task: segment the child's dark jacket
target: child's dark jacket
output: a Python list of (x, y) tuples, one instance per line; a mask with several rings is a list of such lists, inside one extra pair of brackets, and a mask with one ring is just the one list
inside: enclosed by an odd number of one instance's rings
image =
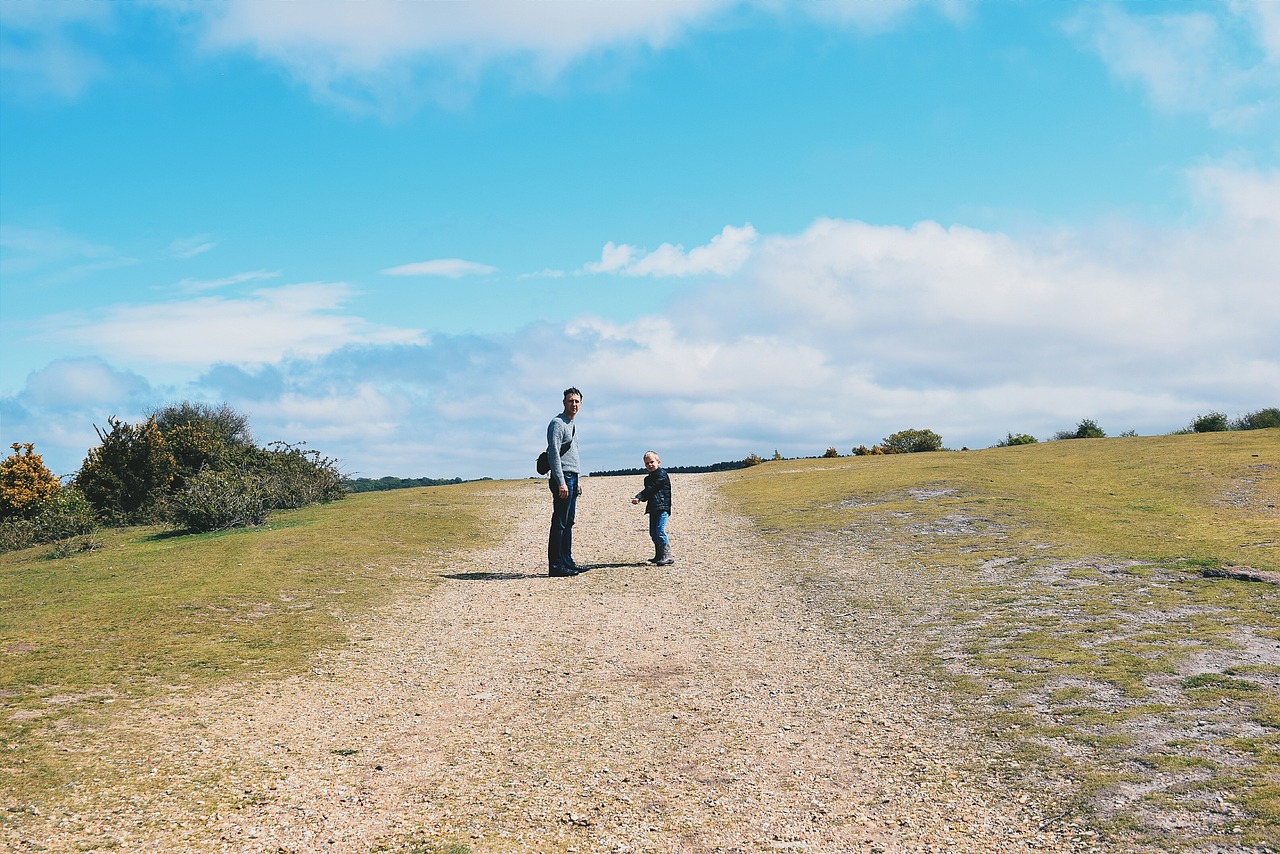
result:
[(645, 513), (653, 515), (664, 512), (670, 514), (672, 507), (672, 497), (670, 480), (668, 475), (661, 467), (646, 475), (644, 482), (644, 488), (635, 498), (648, 502)]

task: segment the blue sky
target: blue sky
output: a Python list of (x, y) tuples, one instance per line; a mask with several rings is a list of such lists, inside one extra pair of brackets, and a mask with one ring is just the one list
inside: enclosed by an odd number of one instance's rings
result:
[(906, 428), (933, 428), (949, 447), (988, 447), (1012, 431), (1045, 438), (1090, 417), (1109, 432), (1166, 433), (1211, 410), (1235, 416), (1280, 402), (1280, 3), (761, 2), (183, 3), (0, 3), (0, 441), (33, 442), (56, 473), (73, 473), (110, 415), (137, 421), (162, 404), (197, 399), (245, 411), (258, 441), (306, 441), (358, 476), (526, 477), (566, 385), (583, 388), (582, 451), (588, 470), (634, 466), (651, 446), (671, 465), (849, 449)]

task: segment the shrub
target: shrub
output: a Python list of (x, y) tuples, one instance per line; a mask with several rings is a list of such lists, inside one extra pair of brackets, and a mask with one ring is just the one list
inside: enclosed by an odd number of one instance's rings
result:
[(1039, 443), (1035, 437), (1028, 434), (1016, 434), (1008, 433), (1005, 439), (997, 443), (996, 447), (1007, 447), (1032, 444)]
[(206, 468), (191, 478), (182, 491), (171, 500), (169, 507), (169, 519), (176, 526), (191, 532), (200, 533), (239, 527), (255, 526), (265, 521), (271, 502), (271, 492), (261, 474), (246, 470), (236, 471), (224, 471)]
[(1280, 427), (1280, 408), (1271, 407), (1248, 414), (1238, 419), (1232, 426), (1237, 430), (1250, 430)]
[(40, 454), (35, 454), (33, 443), (12, 443), (13, 454), (0, 463), (0, 519), (28, 518), (44, 504), (56, 497), (61, 491), (61, 485), (58, 479), (45, 465)]
[(942, 449), (942, 438), (930, 430), (907, 429), (893, 434), (882, 441), (881, 447), (884, 453), (908, 453), (938, 451)]
[(1218, 412), (1212, 412), (1208, 414), (1198, 416), (1190, 423), (1190, 430), (1195, 433), (1222, 432), (1230, 430), (1230, 422), (1225, 414)]
[(823, 458), (838, 458), (840, 455), (838, 450), (834, 446), (827, 448), (823, 455)]
[(1060, 431), (1054, 434), (1054, 440), (1098, 438), (1106, 438), (1105, 432), (1092, 419), (1083, 419), (1074, 431)]
[(27, 518), (7, 519), (0, 523), (0, 551), (10, 551), (39, 544), (60, 542), (68, 543), (75, 538), (93, 534), (99, 528), (99, 522), (92, 506), (82, 493), (72, 486), (60, 490), (55, 496), (44, 502)]
[(742, 460), (745, 466), (749, 467), (761, 464), (764, 460), (759, 455), (752, 453)]
[(174, 494), (182, 492), (189, 481), (204, 469), (226, 470), (234, 467), (237, 453), (233, 448), (215, 437), (204, 424), (196, 423), (179, 424), (162, 433), (166, 448), (174, 458), (174, 476), (167, 489)]
[(150, 413), (158, 428), (165, 436), (182, 426), (194, 426), (219, 445), (246, 448), (253, 445), (247, 417), (224, 403), (216, 406), (199, 402), (184, 401), (178, 404), (169, 405)]
[(75, 478), (75, 483), (102, 517), (113, 522), (129, 523), (151, 521), (160, 516), (164, 500), (175, 473), (176, 463), (153, 419), (149, 419), (145, 424), (131, 425), (113, 417), (108, 420), (111, 430), (105, 433), (94, 425), (102, 444), (90, 451)]
[(875, 445), (868, 449), (865, 445), (860, 445), (852, 449), (852, 454), (856, 456), (873, 455), (883, 455), (886, 451), (879, 445)]
[(304, 444), (293, 445), (276, 441), (265, 449), (258, 449), (250, 458), (250, 465), (261, 477), (269, 496), (271, 509), (296, 508), (318, 503), (327, 503), (347, 496), (346, 479), (338, 469), (338, 461), (322, 456), (318, 451), (305, 449)]
[(231, 470), (239, 467), (243, 462), (245, 454), (254, 447), (249, 432), (247, 416), (237, 412), (226, 404), (215, 406), (204, 403), (186, 401), (153, 411), (152, 417), (175, 461), (174, 477), (167, 490), (174, 494), (181, 493), (188, 481), (203, 469)]

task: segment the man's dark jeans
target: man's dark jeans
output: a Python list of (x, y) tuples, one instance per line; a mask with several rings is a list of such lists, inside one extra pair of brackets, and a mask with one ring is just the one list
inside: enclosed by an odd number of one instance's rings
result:
[(574, 567), (572, 553), (572, 528), (575, 518), (578, 487), (578, 475), (574, 473), (564, 472), (565, 483), (568, 488), (568, 498), (560, 498), (555, 480), (549, 481), (553, 497), (553, 513), (551, 521), (548, 544), (548, 568), (554, 570)]

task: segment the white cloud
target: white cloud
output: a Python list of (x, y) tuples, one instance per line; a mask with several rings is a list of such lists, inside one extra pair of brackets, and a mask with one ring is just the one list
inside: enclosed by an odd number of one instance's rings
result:
[(801, 11), (819, 21), (853, 29), (869, 35), (890, 30), (902, 23), (912, 12), (923, 6), (936, 9), (953, 21), (962, 21), (968, 14), (968, 4), (959, 0), (940, 0), (936, 2), (925, 3), (920, 0), (842, 0), (842, 2), (797, 3)]
[[(149, 308), (129, 307), (61, 328), (96, 346), (113, 362), (181, 360), (205, 372), (200, 381), (159, 390), (148, 368), (153, 393), (226, 400), (250, 414), (256, 435), (309, 442), (351, 470), (373, 475), (524, 476), (566, 385), (585, 391), (581, 430), (588, 469), (634, 467), (643, 448), (656, 446), (671, 465), (739, 459), (749, 453), (819, 454), (831, 444), (845, 451), (909, 427), (935, 429), (950, 446), (986, 447), (1013, 431), (1045, 437), (1092, 417), (1108, 431), (1169, 432), (1214, 409), (1236, 416), (1280, 403), (1280, 352), (1274, 343), (1280, 293), (1274, 286), (1280, 226), (1276, 172), (1254, 172), (1217, 164), (1188, 176), (1208, 208), (1203, 220), (1174, 229), (1105, 228), (1019, 237), (924, 221), (908, 228), (823, 218), (797, 234), (757, 234), (733, 275), (702, 279), (664, 313), (622, 323), (581, 316), (562, 325), (538, 324), (501, 336), (418, 337), (412, 331), (373, 327), (344, 309), (351, 293), (342, 285), (301, 285), (258, 292), (242, 299), (196, 299)], [(38, 404), (33, 385), (17, 399), (0, 400), (4, 435), (46, 446)], [(139, 393), (104, 379), (100, 385), (129, 402)], [(250, 372), (212, 363), (266, 364)], [(10, 416), (14, 406), (34, 407), (30, 416)], [(62, 374), (50, 370), (45, 394)], [(95, 383), (86, 367), (77, 383)]]
[(601, 260), (597, 262), (590, 262), (583, 266), (583, 271), (589, 273), (613, 273), (624, 269), (631, 263), (637, 254), (637, 250), (633, 247), (625, 244), (620, 246), (610, 241), (603, 247)]
[(1192, 170), (1190, 176), (1192, 186), (1203, 201), (1217, 206), (1223, 221), (1233, 228), (1254, 223), (1273, 228), (1280, 224), (1280, 170), (1265, 172), (1252, 172), (1221, 165), (1208, 165)]
[(630, 276), (678, 277), (707, 274), (721, 276), (731, 275), (743, 266), (750, 256), (758, 235), (749, 223), (740, 228), (728, 225), (705, 246), (696, 247), (686, 252), (682, 246), (665, 243), (651, 253), (643, 254), (633, 246), (609, 242), (603, 247), (601, 261), (586, 263), (581, 270), (586, 273), (617, 273)]
[(208, 297), (149, 305), (115, 307), (96, 317), (64, 315), (49, 319), (47, 332), (100, 349), (115, 360), (191, 365), (206, 365), (218, 362), (249, 364), (276, 362), (289, 356), (315, 358), (350, 344), (401, 344), (421, 340), (419, 331), (372, 325), (357, 317), (337, 312), (352, 294), (345, 284), (307, 283), (260, 290), (241, 298)]
[(1242, 129), (1253, 125), (1262, 115), (1275, 115), (1274, 91), (1280, 80), (1280, 13), (1273, 2), (1235, 2), (1182, 11), (1178, 6), (1137, 7), (1110, 4), (1085, 7), (1067, 23), (1067, 30), (1086, 41), (1099, 55), (1115, 77), (1142, 86), (1156, 107), (1167, 112), (1202, 112), (1215, 127)]
[(326, 444), (348, 441), (387, 441), (395, 438), (405, 411), (372, 382), (362, 382), (349, 389), (312, 395), (292, 390), (273, 400), (254, 405), (255, 429), (266, 435), (289, 437), (286, 441), (306, 441), (310, 447), (323, 451)]
[(486, 275), (497, 272), (497, 268), (487, 265), (455, 258), (447, 258), (411, 263), (381, 270), (384, 275), (403, 276), (439, 276), (451, 278), (460, 278), (465, 276)]
[(965, 0), (845, 0), (827, 3), (795, 3), (784, 0), (682, 0), (678, 2), (576, 2), (572, 0), (470, 0), (466, 2), (425, 2), (318, 0), (304, 4), (233, 0), (216, 3), (158, 2), (129, 4), (8, 2), (0, 19), (0, 66), (6, 86), (34, 95), (76, 96), (96, 79), (118, 71), (113, 65), (135, 62), (109, 52), (111, 34), (140, 22), (148, 28), (170, 27), (209, 54), (239, 50), (286, 71), (318, 96), (353, 111), (397, 116), (428, 102), (463, 104), (487, 74), (500, 74), (520, 88), (546, 88), (574, 65), (608, 55), (625, 58), (641, 50), (661, 51), (699, 30), (722, 24), (740, 12), (805, 17), (824, 25), (871, 34), (887, 31), (906, 21), (915, 8), (933, 9), (958, 22), (968, 14)]
[(4, 90), (36, 97), (50, 94), (62, 97), (76, 97), (93, 81), (107, 72), (107, 66), (97, 54), (85, 44), (87, 34), (98, 36), (111, 32), (114, 12), (110, 4), (74, 2), (52, 3), (5, 2), (0, 18), (0, 77)]
[(0, 273), (7, 276), (20, 274), (39, 273), (47, 277), (46, 281), (64, 281), (78, 279), (91, 272), (135, 264), (136, 260), (121, 255), (114, 247), (94, 242), (52, 227), (36, 228), (0, 224)]
[(113, 404), (149, 390), (149, 386), (144, 378), (134, 373), (116, 370), (99, 358), (59, 359), (29, 376), (26, 385), (26, 399), (37, 408), (52, 410), (81, 409)]
[(178, 284), (178, 290), (189, 293), (194, 293), (223, 288), (252, 281), (268, 280), (279, 277), (281, 273), (277, 271), (266, 271), (260, 270), (236, 274), (216, 279), (204, 280), (188, 278), (181, 280)]
[(545, 268), (538, 272), (518, 274), (518, 280), (536, 279), (556, 279), (565, 277), (565, 271), (557, 269)]
[(199, 235), (190, 237), (180, 238), (173, 240), (168, 248), (168, 253), (173, 257), (185, 260), (192, 258), (209, 251), (218, 245), (206, 235)]
[(455, 3), (408, 3), (377, 0), (357, 4), (328, 0), (300, 5), (237, 1), (196, 7), (204, 17), (204, 45), (210, 50), (247, 49), (261, 59), (280, 65), (311, 88), (315, 94), (354, 110), (400, 111), (424, 96), (449, 103), (492, 67), (526, 84), (543, 85), (576, 61), (604, 50), (643, 46), (658, 50), (719, 11), (736, 5), (736, 0), (689, 0), (677, 3), (589, 3), (556, 1), (532, 3), (514, 0)]
[(562, 2), (525, 3), (518, 0), (487, 0), (471, 3), (403, 3), (374, 0), (356, 5), (335, 0), (319, 0), (299, 10), (289, 5), (263, 4), (248, 0), (233, 0), (220, 9), (210, 24), (209, 38), (217, 43), (252, 43), (260, 53), (288, 60), (296, 54), (324, 53), (339, 70), (369, 70), (425, 51), (462, 51), (479, 55), (534, 52), (570, 58), (612, 43), (640, 41), (660, 47), (686, 26), (732, 4), (726, 0), (695, 0), (691, 2), (627, 4)]

